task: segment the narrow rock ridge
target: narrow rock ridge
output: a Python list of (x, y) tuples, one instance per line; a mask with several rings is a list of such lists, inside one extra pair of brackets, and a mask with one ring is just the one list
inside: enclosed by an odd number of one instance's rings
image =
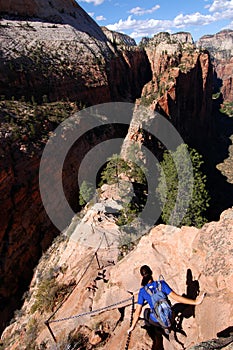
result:
[[(115, 211), (119, 206), (116, 192), (106, 185), (101, 194), (101, 202), (85, 211), (83, 218), (74, 218), (68, 230), (57, 239), (42, 258), (36, 270), (28, 293), (21, 312), (17, 312), (16, 321), (4, 331), (2, 338), (6, 350), (15, 350), (20, 344), (24, 350), (29, 341), (35, 346), (44, 343), (50, 349), (53, 345), (53, 340), (43, 321), (52, 314), (44, 309), (45, 304), (36, 304), (43, 279), (50, 278), (61, 286), (73, 285), (75, 287), (61, 305), (53, 319), (57, 320), (70, 317), (98, 309), (107, 308), (96, 315), (88, 315), (50, 324), (59, 346), (69, 345), (68, 336), (82, 333), (86, 340), (86, 347), (95, 342), (101, 350), (115, 350), (117, 343), (120, 348), (125, 347), (131, 312), (131, 302), (123, 302), (121, 310), (113, 307), (108, 310), (108, 306), (130, 298), (128, 291), (134, 292), (137, 299), (137, 292), (140, 287), (140, 266), (146, 264), (151, 266), (155, 280), (161, 273), (167, 282), (177, 293), (194, 298), (202, 291), (206, 291), (207, 295), (201, 305), (193, 307), (176, 304), (173, 309), (177, 311), (175, 334), (172, 332), (169, 338), (163, 337), (164, 350), (177, 349), (220, 349), (232, 345), (232, 336), (231, 332), (233, 319), (232, 299), (233, 263), (232, 253), (233, 231), (233, 208), (223, 212), (219, 221), (206, 224), (200, 229), (189, 227), (178, 228), (170, 226), (161, 225), (154, 227), (135, 244), (118, 260), (119, 251), (115, 240), (122, 235), (114, 222), (114, 213), (108, 210), (110, 204)], [(144, 324), (141, 319), (132, 334), (128, 349), (141, 349), (150, 350), (155, 340), (140, 326)], [(85, 246), (86, 239), (92, 235), (94, 246)], [(32, 324), (36, 326), (33, 335), (33, 344), (30, 335)], [(111, 202), (103, 203), (106, 196), (111, 197)], [(107, 235), (101, 241), (101, 232)], [(101, 334), (106, 336), (103, 341)], [(108, 239), (115, 236), (114, 240)], [(55, 308), (60, 304), (54, 304)]]

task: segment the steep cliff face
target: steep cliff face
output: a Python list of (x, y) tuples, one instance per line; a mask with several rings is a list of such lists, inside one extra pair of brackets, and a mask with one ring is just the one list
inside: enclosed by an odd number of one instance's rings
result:
[(18, 307), (20, 303), (20, 297), (24, 292), (26, 287), (32, 276), (32, 272), (34, 267), (44, 250), (48, 247), (57, 231), (51, 225), (43, 208), (38, 187), (38, 178), (39, 156), (37, 149), (37, 155), (33, 157), (25, 155), (24, 152), (20, 151), (16, 144), (12, 145), (7, 144), (7, 140), (1, 139), (1, 154), (5, 154), (0, 162), (1, 169), (0, 173), (1, 199), (1, 209), (2, 213), (0, 243), (0, 263), (1, 268), (0, 272), (1, 284), (0, 290), (1, 308), (1, 320), (0, 329), (2, 330), (13, 313)]
[[(35, 347), (43, 344), (45, 349), (53, 349), (54, 341), (44, 322), (52, 313), (51, 306), (56, 312), (50, 323), (51, 329), (57, 340), (56, 346), (64, 348), (69, 345), (78, 343), (88, 349), (97, 344), (99, 349), (114, 350), (118, 348), (125, 348), (132, 309), (131, 296), (128, 291), (133, 292), (136, 301), (141, 279), (139, 271), (141, 265), (148, 264), (152, 269), (155, 280), (161, 273), (175, 292), (194, 299), (201, 292), (206, 291), (206, 297), (201, 305), (194, 307), (172, 302), (176, 314), (174, 331), (167, 337), (155, 332), (151, 333), (140, 327), (145, 323), (141, 318), (132, 334), (127, 349), (162, 349), (155, 345), (159, 336), (164, 349), (196, 349), (195, 344), (205, 342), (205, 349), (213, 343), (207, 341), (218, 336), (222, 339), (215, 340), (216, 348), (221, 349), (233, 342), (231, 331), (233, 319), (232, 300), (232, 262), (233, 209), (225, 211), (218, 222), (210, 222), (200, 229), (189, 227), (176, 228), (162, 225), (152, 228), (148, 234), (141, 238), (137, 245), (132, 244), (130, 253), (118, 261), (117, 240), (122, 236), (114, 221), (114, 216), (107, 212), (107, 207), (119, 207), (118, 198), (105, 202), (106, 193), (102, 193), (102, 205), (94, 206), (87, 211), (81, 220), (75, 218), (67, 232), (54, 242), (37, 267), (33, 280), (22, 310), (17, 313), (15, 322), (6, 329), (2, 337), (4, 349), (15, 350), (19, 345), (25, 350), (29, 344)], [(42, 286), (50, 282), (52, 287), (59, 285), (60, 294), (53, 294), (52, 288), (43, 291)], [(94, 246), (84, 246), (89, 238)], [(51, 300), (49, 305), (43, 302), (46, 298)], [(101, 236), (105, 238), (101, 241)], [(98, 246), (97, 255), (95, 253)]]
[[(133, 100), (140, 95), (140, 90), (134, 97), (135, 90), (129, 92), (130, 83), (124, 91), (124, 86), (116, 95), (112, 95), (112, 87), (115, 81), (111, 81), (112, 75), (111, 66), (115, 69), (123, 69), (122, 75), (129, 81), (135, 67), (124, 60), (122, 49), (126, 51), (136, 43), (127, 36), (114, 34), (106, 29), (102, 30), (80, 6), (73, 0), (66, 1), (60, 0), (45, 1), (34, 0), (24, 2), (18, 1), (0, 2), (0, 12), (2, 16), (0, 29), (1, 43), (0, 72), (0, 94), (8, 98), (19, 98), (23, 96), (27, 99), (35, 98), (39, 103), (46, 94), (50, 102), (64, 98), (83, 101), (90, 105), (114, 100), (121, 101), (129, 98)], [(138, 55), (138, 65), (148, 72), (142, 82), (138, 82), (142, 87), (145, 83), (150, 69), (144, 53)], [(124, 42), (124, 47), (116, 48), (114, 43)], [(120, 56), (122, 61), (120, 65), (112, 63)], [(125, 70), (124, 65), (128, 66)]]
[(138, 103), (147, 106), (169, 118), (186, 142), (200, 147), (206, 137), (213, 135), (213, 121), (211, 117), (212, 104), (211, 100), (212, 92), (212, 67), (208, 52), (202, 52), (194, 46), (191, 36), (183, 34), (170, 35), (167, 33), (163, 33), (154, 37), (146, 43), (145, 48), (147, 54), (150, 62), (153, 76), (151, 81), (145, 85), (142, 92), (142, 96)]
[(216, 73), (214, 81), (215, 87), (215, 91), (221, 91), (223, 96), (224, 100), (232, 102), (233, 100), (233, 86), (232, 81), (233, 59), (233, 30), (224, 30), (214, 35), (206, 35), (202, 37), (198, 40), (197, 45), (201, 47), (206, 48), (211, 54), (215, 71)]
[(35, 21), (42, 20), (48, 23), (64, 24), (68, 24), (75, 28), (92, 36), (96, 38), (97, 40), (106, 41), (106, 39), (102, 32), (100, 28), (84, 10), (79, 6), (75, 0), (68, 0), (64, 2), (63, 0), (27, 0), (22, 3), (22, 1), (14, 1), (10, 0), (6, 2), (2, 0), (0, 2), (0, 12), (2, 16), (6, 15), (11, 18), (16, 19)]
[[(130, 52), (126, 62), (121, 50), (117, 51), (103, 33), (101, 38), (96, 38), (90, 33), (75, 28), (68, 24), (53, 24), (49, 22), (33, 21), (29, 20), (25, 21), (3, 20), (0, 30), (2, 45), (0, 64), (0, 94), (6, 97), (19, 99), (23, 96), (28, 100), (33, 98), (40, 103), (45, 95), (49, 101), (56, 101), (60, 99), (78, 100), (90, 105), (111, 101), (133, 100), (140, 95), (141, 89), (150, 74), (150, 68), (144, 52), (135, 48), (137, 57), (137, 67), (134, 66), (134, 62), (130, 63)], [(123, 83), (120, 90), (113, 91), (115, 85), (114, 74), (122, 74), (129, 83), (125, 87)], [(140, 89), (134, 90), (131, 79), (134, 74), (138, 79), (137, 72), (142, 69), (144, 74), (139, 77), (143, 80), (136, 83)], [(125, 47), (126, 53), (129, 48)]]
[(125, 34), (124, 34), (109, 30), (107, 27), (101, 27), (102, 31), (113, 45), (124, 47), (135, 46), (137, 45), (134, 39), (129, 36)]

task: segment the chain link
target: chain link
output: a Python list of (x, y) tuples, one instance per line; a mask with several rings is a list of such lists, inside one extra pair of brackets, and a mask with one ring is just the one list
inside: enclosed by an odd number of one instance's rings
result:
[(81, 317), (88, 315), (95, 314), (93, 313), (98, 313), (114, 307), (118, 305), (122, 304), (131, 300), (132, 300), (132, 296), (131, 298), (126, 299), (104, 307), (94, 310), (87, 312), (82, 313), (77, 315), (72, 316), (59, 319), (55, 320), (52, 320), (48, 322), (50, 323), (55, 323), (64, 321)]

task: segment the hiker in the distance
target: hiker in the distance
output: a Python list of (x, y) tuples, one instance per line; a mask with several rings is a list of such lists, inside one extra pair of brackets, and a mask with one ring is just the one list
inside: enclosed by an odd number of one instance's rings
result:
[[(138, 300), (131, 327), (127, 330), (129, 334), (132, 330), (133, 331), (140, 316), (144, 302), (148, 302), (150, 308), (145, 309), (144, 316), (146, 326), (158, 326), (163, 328), (169, 330), (172, 324), (172, 312), (171, 308), (166, 300), (160, 311), (160, 306), (157, 307), (161, 301), (157, 303), (152, 295), (157, 293), (156, 300), (164, 299), (168, 296), (177, 302), (190, 305), (198, 305), (202, 303), (205, 293), (198, 296), (195, 300), (180, 296), (181, 295), (176, 294), (164, 280), (158, 281), (154, 281), (152, 275), (152, 271), (148, 265), (144, 265), (140, 267), (140, 272), (142, 276), (142, 280), (141, 284), (142, 286), (139, 291)], [(155, 317), (154, 308), (155, 304), (156, 306), (157, 318)]]

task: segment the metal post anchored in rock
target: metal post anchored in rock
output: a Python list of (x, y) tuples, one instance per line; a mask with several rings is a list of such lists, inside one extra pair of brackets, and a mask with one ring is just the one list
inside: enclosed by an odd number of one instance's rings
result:
[(95, 256), (97, 261), (98, 267), (100, 270), (101, 268), (101, 266), (99, 261), (97, 252), (95, 252)]
[[(134, 296), (133, 292), (128, 291), (128, 294), (129, 292), (132, 296), (132, 305), (131, 310), (130, 323), (130, 327), (131, 327), (133, 319), (134, 307)], [(127, 337), (126, 343), (125, 350), (128, 350), (129, 345), (131, 336), (131, 332), (130, 332)]]
[(48, 320), (44, 322), (48, 329), (55, 343), (57, 343), (56, 337), (55, 336), (49, 324)]

